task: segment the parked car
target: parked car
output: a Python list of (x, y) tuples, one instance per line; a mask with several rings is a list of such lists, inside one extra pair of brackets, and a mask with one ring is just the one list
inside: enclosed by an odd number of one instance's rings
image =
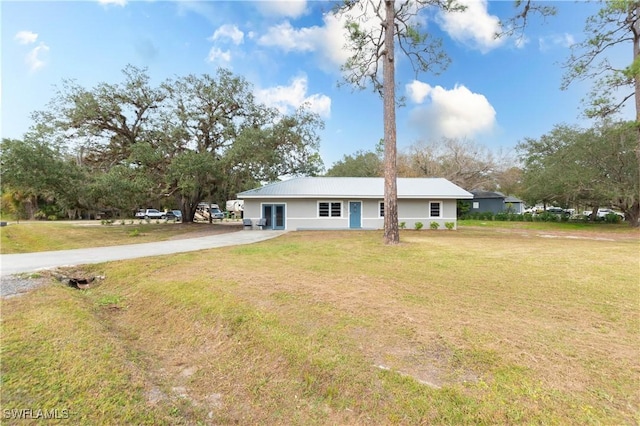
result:
[(199, 220), (208, 220), (210, 215), (211, 219), (217, 219), (221, 220), (224, 219), (225, 215), (220, 209), (218, 204), (211, 204), (203, 202), (199, 203), (196, 209), (196, 219), (199, 215)]
[(547, 213), (558, 214), (556, 215), (566, 216), (570, 215), (570, 212), (562, 208), (558, 207), (548, 207), (546, 210)]
[[(601, 208), (603, 209), (598, 209), (597, 214), (597, 219), (602, 220), (608, 215), (610, 214), (614, 214), (620, 216), (620, 220), (624, 220), (624, 214), (620, 212), (618, 212), (608, 208)], [(585, 217), (591, 218), (592, 212), (593, 211), (584, 211), (583, 213)]]
[(135, 217), (137, 218), (152, 219), (165, 219), (166, 215), (165, 213), (160, 211), (156, 209), (140, 209), (135, 213)]
[(210, 210), (210, 212), (212, 219), (220, 219), (220, 220), (224, 219), (225, 215), (220, 209), (216, 207), (212, 207)]
[(182, 214), (181, 210), (171, 210), (166, 212), (166, 219), (170, 220), (181, 221), (182, 221)]

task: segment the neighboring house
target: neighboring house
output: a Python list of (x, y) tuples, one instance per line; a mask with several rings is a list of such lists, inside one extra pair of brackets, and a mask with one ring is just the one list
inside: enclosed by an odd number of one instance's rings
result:
[[(251, 220), (254, 226), (263, 218), (265, 229), (284, 229), (291, 230), (314, 229), (382, 229), (384, 225), (384, 178), (344, 177), (303, 177), (275, 183), (237, 194), (237, 198), (244, 200), (244, 218)], [(456, 200), (461, 199), (471, 199), (473, 195), (444, 178), (397, 178), (398, 206), (398, 222), (405, 222), (407, 228), (412, 229), (416, 222), (422, 222), (425, 228), (429, 228), (432, 222), (437, 222), (443, 230), (446, 222), (457, 223)]]
[(487, 212), (496, 213), (507, 212), (519, 214), (524, 213), (524, 202), (517, 198), (510, 196), (506, 196), (499, 192), (491, 192), (476, 190), (472, 190), (473, 198), (469, 212)]

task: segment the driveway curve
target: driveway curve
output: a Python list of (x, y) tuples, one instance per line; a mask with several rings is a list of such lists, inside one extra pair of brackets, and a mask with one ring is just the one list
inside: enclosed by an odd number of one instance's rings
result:
[(286, 232), (282, 231), (243, 230), (235, 232), (224, 233), (201, 237), (158, 242), (70, 250), (0, 255), (0, 276), (4, 277), (20, 273), (31, 272), (58, 267), (100, 263), (104, 262), (188, 252), (228, 246), (249, 244), (274, 238)]

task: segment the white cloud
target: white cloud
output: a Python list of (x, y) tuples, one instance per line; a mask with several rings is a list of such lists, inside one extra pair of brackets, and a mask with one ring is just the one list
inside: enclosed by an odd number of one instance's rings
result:
[(540, 51), (545, 52), (555, 47), (568, 48), (575, 44), (575, 39), (571, 34), (565, 33), (563, 34), (556, 34), (539, 38), (539, 45)]
[(46, 44), (41, 42), (38, 46), (32, 49), (25, 57), (25, 61), (29, 68), (31, 72), (34, 72), (41, 68), (45, 65), (45, 60), (41, 57), (48, 53), (50, 49)]
[(263, 15), (280, 17), (297, 18), (301, 16), (306, 12), (307, 6), (307, 0), (281, 0), (277, 1), (260, 1), (255, 4)]
[(210, 50), (206, 61), (211, 63), (220, 61), (229, 63), (231, 60), (231, 55), (230, 51), (223, 51), (219, 48), (213, 46)]
[(422, 103), (432, 89), (430, 85), (426, 83), (421, 82), (415, 79), (412, 83), (406, 85), (406, 89), (408, 97), (415, 103)]
[(442, 29), (447, 32), (452, 39), (479, 50), (485, 53), (501, 45), (505, 42), (505, 38), (496, 38), (495, 36), (501, 29), (500, 21), (498, 17), (489, 14), (487, 9), (488, 5), (488, 0), (459, 0), (459, 2), (467, 8), (463, 11), (459, 12), (442, 12), (438, 14), (437, 20)]
[(431, 100), (430, 104), (421, 105), (410, 112), (410, 123), (419, 130), (423, 137), (430, 139), (437, 139), (441, 137), (456, 138), (470, 137), (480, 133), (491, 131), (496, 123), (496, 112), (484, 95), (474, 93), (462, 85), (456, 85), (451, 91), (438, 86), (433, 87), (425, 83), (415, 81), (406, 86), (407, 95), (414, 102), (421, 104), (427, 99)]
[(215, 41), (221, 39), (228, 38), (236, 45), (243, 43), (244, 33), (238, 29), (236, 25), (225, 24), (217, 29), (214, 33), (209, 39), (211, 41)]
[(267, 32), (258, 39), (258, 44), (271, 47), (278, 47), (286, 52), (295, 51), (305, 52), (306, 51), (313, 51), (317, 49), (318, 41), (322, 28), (315, 26), (307, 28), (298, 29), (294, 29), (288, 20), (278, 25), (269, 28)]
[[(31, 73), (37, 71), (45, 65), (45, 61), (43, 57), (49, 52), (50, 48), (44, 43), (40, 41), (39, 45), (31, 49), (25, 56), (25, 61)], [(31, 31), (19, 31), (14, 37), (17, 42), (21, 44), (32, 44), (36, 42), (38, 38), (38, 34)]]
[(527, 35), (522, 34), (521, 35), (517, 37), (514, 41), (515, 47), (519, 49), (524, 48), (529, 42), (530, 41), (528, 37), (525, 36)]
[(257, 101), (276, 108), (283, 114), (289, 113), (306, 103), (309, 110), (325, 118), (330, 117), (331, 104), (331, 100), (328, 96), (320, 94), (307, 95), (308, 85), (308, 81), (306, 76), (300, 76), (293, 79), (289, 86), (277, 86), (270, 88), (256, 90), (255, 95)]
[(38, 34), (30, 31), (19, 31), (14, 37), (18, 42), (20, 44), (30, 44), (35, 43), (38, 37)]
[[(319, 47), (323, 61), (338, 67), (342, 66), (350, 56), (351, 52), (345, 47), (346, 41), (349, 37), (345, 25), (347, 18), (346, 16), (337, 16), (333, 14), (326, 14), (324, 17), (324, 24), (323, 31), (320, 35), (319, 42)], [(379, 23), (374, 19), (369, 19), (359, 24), (364, 27), (364, 31), (376, 31), (379, 27)]]
[(98, 0), (98, 3), (102, 5), (111, 5), (111, 4), (123, 7), (127, 4), (127, 0)]
[[(316, 52), (319, 56), (320, 67), (326, 69), (336, 69), (345, 63), (349, 56), (349, 51), (344, 47), (348, 36), (344, 25), (347, 19), (346, 15), (341, 17), (331, 13), (326, 13), (323, 17), (324, 25), (300, 28), (295, 28), (287, 21), (272, 27), (263, 35), (257, 39), (258, 44), (271, 47), (277, 47), (286, 52)], [(379, 26), (375, 19), (364, 19), (360, 24), (367, 30), (376, 30)]]

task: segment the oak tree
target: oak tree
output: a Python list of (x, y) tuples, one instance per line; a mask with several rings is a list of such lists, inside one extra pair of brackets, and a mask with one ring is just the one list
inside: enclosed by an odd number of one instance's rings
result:
[(276, 180), (283, 176), (302, 174), (318, 174), (322, 169), (322, 162), (318, 153), (319, 143), (318, 131), (323, 125), (319, 117), (302, 107), (288, 115), (255, 101), (251, 86), (242, 78), (222, 68), (216, 75), (184, 76), (154, 86), (146, 70), (128, 66), (123, 70), (124, 80), (119, 83), (101, 83), (89, 90), (72, 81), (65, 81), (45, 110), (36, 112), (34, 129), (48, 141), (74, 149), (79, 163), (91, 176), (92, 203), (110, 207), (130, 209), (134, 206), (180, 206), (185, 221), (191, 221), (198, 203), (202, 201), (223, 201), (262, 182)]
[[(627, 0), (605, 0), (598, 12), (587, 19), (585, 26), (586, 39), (572, 47), (572, 53), (564, 65), (566, 71), (561, 88), (566, 88), (575, 80), (589, 80), (593, 82), (593, 88), (585, 102), (587, 106), (584, 112), (588, 117), (608, 119), (620, 112), (630, 100), (634, 101), (637, 141), (634, 149), (636, 156), (635, 168), (640, 169), (640, 2)], [(616, 64), (609, 55), (621, 48), (629, 51), (631, 60)], [(636, 194), (635, 199), (631, 205), (632, 217), (640, 218), (640, 194)], [(633, 226), (640, 226), (637, 222)]]

